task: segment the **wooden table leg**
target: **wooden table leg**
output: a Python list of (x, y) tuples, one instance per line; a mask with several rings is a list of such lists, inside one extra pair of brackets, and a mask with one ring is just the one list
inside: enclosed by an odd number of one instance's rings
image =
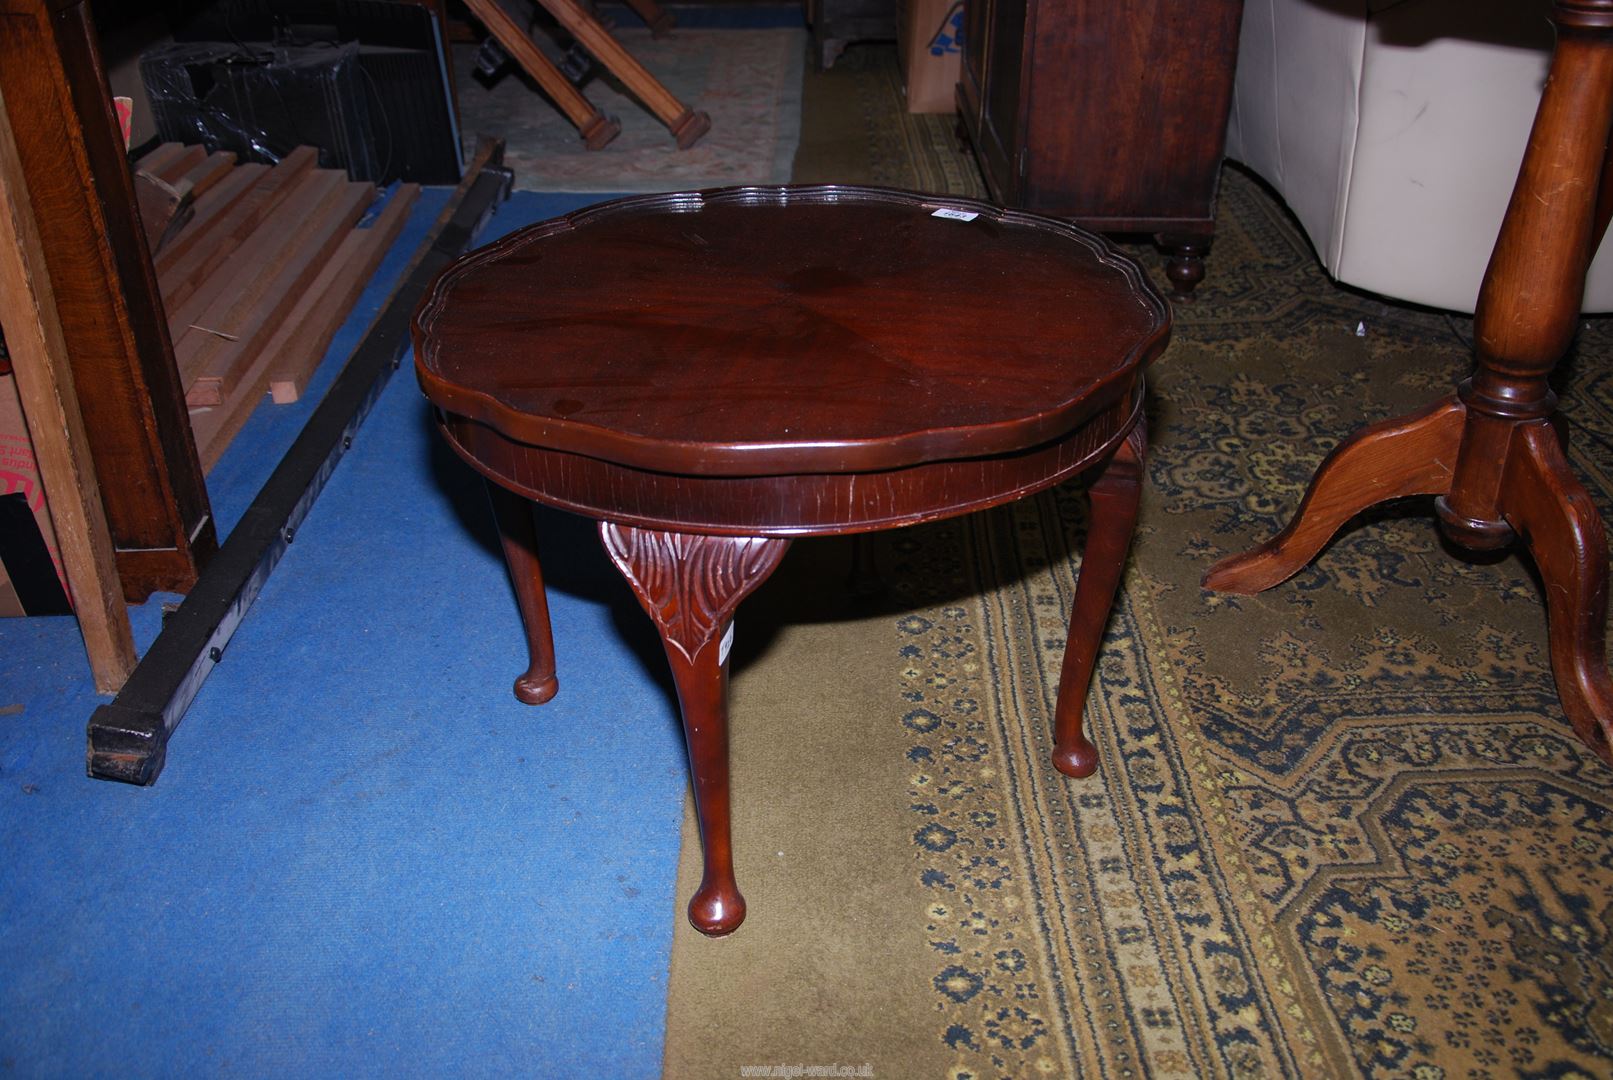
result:
[(667, 36), (676, 25), (674, 15), (662, 8), (653, 0), (627, 0), (628, 4), (633, 10), (646, 24), (650, 30), (653, 38), (659, 39)]
[(620, 133), (620, 125), (617, 119), (598, 110), (565, 76), (510, 16), (497, 0), (464, 0), (467, 7), (516, 61), (539, 85), (576, 127), (588, 150), (600, 150)]
[(1551, 665), (1564, 712), (1578, 735), (1604, 759), (1613, 761), (1609, 738), (1613, 733), (1613, 684), (1605, 659), (1608, 553), (1606, 530), (1590, 497), (1570, 469), (1554, 426), (1543, 423), (1520, 429), (1509, 462), (1508, 477), (1502, 492), (1502, 510), (1507, 522), (1527, 544), (1542, 578), (1547, 606)]
[(1555, 425), (1556, 399), (1547, 379), (1573, 339), (1589, 263), (1613, 210), (1607, 139), (1613, 120), (1613, 0), (1557, 0), (1551, 12), (1559, 37), (1516, 183), (1482, 285), (1475, 315), (1475, 373), (1458, 388), (1458, 395), (1409, 418), (1367, 428), (1342, 444), (1320, 469), (1294, 522), (1273, 541), (1217, 565), (1205, 576), (1206, 587), (1245, 592), (1269, 588), (1303, 565), (1351, 514), (1394, 496), (1433, 490), (1439, 525), (1450, 540), (1473, 550), (1494, 550), (1520, 539), (1530, 548), (1546, 588), (1553, 669), (1566, 716), (1593, 751), (1613, 765), (1613, 684), (1605, 660), (1607, 552), (1605, 530), (1586, 493), (1567, 466)]
[(731, 643), (732, 616), (739, 603), (773, 572), (790, 544), (784, 539), (711, 537), (650, 530), (600, 522), (603, 546), (657, 626), (676, 684), (688, 748), (697, 816), (704, 853), (704, 876), (687, 909), (691, 924), (711, 937), (733, 932), (744, 919), (746, 905), (735, 880), (731, 851), (727, 721), (728, 648)]
[(1303, 568), (1352, 517), (1384, 500), (1415, 495), (1441, 495), (1449, 492), (1466, 416), (1465, 408), (1452, 396), (1412, 414), (1363, 427), (1337, 446), (1319, 466), (1293, 519), (1281, 533), (1248, 551), (1219, 561), (1206, 572), (1201, 583), (1206, 589), (1251, 595), (1275, 586)]
[(1055, 709), (1055, 747), (1051, 761), (1060, 772), (1072, 777), (1087, 777), (1097, 769), (1097, 752), (1083, 731), (1084, 708), (1098, 652), (1121, 578), (1135, 528), (1142, 484), (1142, 463), (1146, 455), (1146, 430), (1141, 420), (1106, 462), (1089, 488), (1090, 510), (1088, 532), (1068, 630)]
[(489, 480), (487, 484), (499, 531), (501, 542), (522, 618), (529, 651), (529, 668), (514, 681), (514, 694), (523, 704), (536, 705), (552, 700), (558, 688), (551, 627), (538, 552), (532, 504), (526, 499)]
[(617, 41), (575, 0), (538, 0), (582, 46), (618, 78), (672, 133), (679, 149), (688, 149), (710, 129), (710, 118), (705, 112), (692, 110), (678, 99)]
[(858, 602), (868, 602), (883, 596), (886, 591), (886, 585), (873, 550), (873, 535), (869, 533), (855, 533), (850, 536), (851, 554), (851, 565), (846, 584), (852, 599)]

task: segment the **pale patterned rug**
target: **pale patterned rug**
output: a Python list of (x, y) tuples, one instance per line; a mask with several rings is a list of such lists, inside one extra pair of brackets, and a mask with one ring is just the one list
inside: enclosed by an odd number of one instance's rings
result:
[(516, 188), (524, 190), (621, 193), (695, 189), (715, 186), (788, 182), (799, 135), (801, 82), (807, 35), (803, 29), (678, 29), (659, 41), (642, 28), (612, 31), (620, 42), (685, 105), (710, 114), (712, 129), (690, 149), (679, 151), (666, 126), (601, 68), (580, 89), (595, 106), (621, 121), (621, 135), (601, 150), (588, 151), (565, 116), (512, 64), (490, 87), (474, 74), (475, 46), (456, 46), (454, 59), (462, 127), (468, 138), (480, 131), (506, 137), (505, 164), (514, 170)]
[[(665, 1074), (672, 1079), (740, 1076), (747, 1065), (893, 1078), (1147, 1077), (1607, 1077), (1613, 1068), (1613, 772), (1574, 738), (1551, 684), (1539, 588), (1524, 560), (1468, 564), (1443, 550), (1424, 499), (1389, 508), (1346, 530), (1311, 568), (1258, 598), (1208, 595), (1197, 580), (1213, 559), (1267, 537), (1294, 508), (1317, 461), (1361, 422), (1402, 413), (1447, 390), (1468, 367), (1468, 322), (1372, 300), (1331, 285), (1281, 207), (1246, 175), (1225, 173), (1217, 239), (1197, 304), (1178, 306), (1175, 337), (1150, 382), (1151, 455), (1138, 535), (1088, 706), (1100, 773), (1071, 782), (1049, 765), (1051, 707), (1087, 515), (1079, 482), (1006, 509), (876, 537), (892, 591), (880, 604), (860, 608), (841, 585), (850, 562), (843, 541), (798, 542), (777, 574), (738, 611), (732, 700), (734, 850), (750, 916), (731, 939), (708, 941), (689, 929), (681, 909), (698, 880), (699, 840), (686, 826), (669, 993)], [(1561, 382), (1574, 462), (1606, 517), (1613, 511), (1613, 320), (1588, 322)], [(918, 128), (876, 101), (850, 118), (898, 148)], [(931, 154), (953, 153), (949, 132), (935, 131)], [(888, 92), (888, 62), (862, 74)], [(907, 184), (940, 174), (914, 160)], [(1151, 267), (1158, 253), (1127, 249)]]

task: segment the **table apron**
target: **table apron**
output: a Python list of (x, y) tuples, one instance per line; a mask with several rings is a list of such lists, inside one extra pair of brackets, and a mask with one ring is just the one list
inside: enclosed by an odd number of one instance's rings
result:
[(438, 411), (439, 428), (455, 451), (486, 478), (536, 501), (590, 517), (638, 527), (707, 535), (791, 537), (873, 531), (955, 516), (1020, 499), (1088, 469), (1109, 456), (1141, 418), (1144, 386), (1140, 377), (1129, 392), (1062, 438), (1012, 454), (932, 462), (887, 471), (746, 477), (705, 477), (648, 471), (582, 455), (515, 442), (486, 425), (457, 414)]

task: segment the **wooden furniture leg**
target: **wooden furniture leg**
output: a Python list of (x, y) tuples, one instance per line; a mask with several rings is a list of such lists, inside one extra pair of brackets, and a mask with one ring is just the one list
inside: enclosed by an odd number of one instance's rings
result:
[(653, 0), (627, 0), (629, 6), (647, 25), (651, 32), (653, 38), (660, 39), (668, 34), (677, 26), (673, 15)]
[(1249, 595), (1275, 586), (1303, 568), (1353, 516), (1382, 501), (1413, 495), (1443, 494), (1449, 491), (1465, 418), (1465, 407), (1453, 396), (1409, 415), (1388, 420), (1360, 429), (1334, 449), (1317, 470), (1294, 518), (1279, 534), (1247, 552), (1220, 560), (1203, 577), (1202, 586), (1211, 590)]
[(604, 547), (659, 630), (677, 689), (687, 742), (697, 816), (704, 854), (703, 880), (689, 903), (688, 918), (697, 930), (712, 937), (733, 932), (744, 919), (745, 903), (735, 880), (731, 851), (727, 719), (728, 648), (731, 643), (732, 615), (740, 602), (772, 574), (788, 547), (788, 540), (701, 536), (642, 529), (602, 522), (599, 529)]
[[(1374, 440), (1371, 428), (1339, 449), (1319, 473), (1298, 518), (1277, 541), (1211, 568), (1206, 586), (1253, 591), (1274, 585), (1309, 557), (1342, 521), (1337, 514), (1407, 492), (1406, 476), (1420, 472), (1432, 488), (1442, 470), (1451, 469), (1448, 487), (1434, 502), (1442, 530), (1454, 542), (1474, 550), (1496, 549), (1522, 538), (1535, 559), (1546, 587), (1553, 668), (1566, 715), (1593, 750), (1613, 765), (1613, 692), (1604, 655), (1607, 553), (1604, 529), (1584, 490), (1570, 473), (1555, 430), (1556, 398), (1546, 380), (1574, 337), (1587, 268), (1613, 207), (1606, 146), (1613, 121), (1613, 0), (1556, 0), (1552, 14), (1559, 38), (1517, 181), (1483, 282), (1475, 316), (1475, 373), (1458, 388), (1457, 398), (1429, 409), (1410, 435)], [(1450, 462), (1451, 428), (1460, 422), (1454, 463)], [(1416, 450), (1424, 456), (1421, 464), (1401, 459)]]
[(1083, 732), (1084, 708), (1097, 655), (1124, 569), (1136, 523), (1143, 478), (1142, 463), (1146, 455), (1146, 430), (1141, 420), (1104, 464), (1089, 489), (1090, 508), (1088, 534), (1072, 607), (1055, 708), (1055, 747), (1051, 761), (1062, 774), (1077, 778), (1091, 775), (1097, 768), (1097, 751)]
[(873, 552), (873, 539), (871, 533), (855, 533), (850, 536), (851, 552), (851, 566), (847, 579), (847, 588), (854, 600), (866, 603), (881, 596), (886, 592), (886, 585)]
[[(581, 45), (624, 83), (672, 133), (679, 149), (688, 149), (710, 129), (710, 117), (704, 112), (695, 112), (680, 101), (612, 37), (606, 29), (575, 0), (538, 0)], [(477, 0), (475, 7), (492, 0)]]
[(620, 133), (618, 120), (601, 112), (579, 92), (511, 17), (497, 0), (465, 0), (466, 6), (506, 50), (537, 83), (576, 127), (588, 150), (600, 150)]
[(529, 652), (529, 667), (514, 681), (514, 695), (523, 703), (531, 705), (543, 704), (553, 698), (558, 689), (551, 625), (538, 553), (532, 503), (494, 482), (487, 483), (505, 557), (521, 615)]
[(1503, 517), (1528, 546), (1541, 575), (1548, 609), (1551, 662), (1564, 711), (1581, 739), (1607, 759), (1613, 731), (1613, 684), (1606, 665), (1604, 637), (1607, 611), (1608, 546), (1604, 526), (1587, 492), (1572, 474), (1555, 429), (1546, 421), (1518, 428), (1501, 497)]
[(1196, 288), (1205, 276), (1204, 260), (1210, 250), (1211, 240), (1209, 236), (1168, 233), (1160, 233), (1155, 235), (1155, 241), (1166, 252), (1166, 275), (1173, 288), (1173, 299), (1180, 301), (1191, 301)]
[(0, 95), (0, 319), (40, 473), (50, 504), (58, 545), (97, 690), (103, 693), (116, 693), (135, 666), (136, 656), (96, 472), (79, 404), (60, 313), (57, 287), (46, 261), (43, 242), (32, 209), (6, 99)]

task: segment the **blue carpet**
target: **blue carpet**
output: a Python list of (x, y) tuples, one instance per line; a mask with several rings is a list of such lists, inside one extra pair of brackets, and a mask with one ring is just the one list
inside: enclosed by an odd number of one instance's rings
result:
[[(653, 1076), (659, 1073), (684, 777), (683, 749), (655, 635), (583, 522), (554, 514), (541, 521), (562, 685), (558, 698), (536, 710), (515, 703), (509, 685), (526, 661), (518, 621), (480, 481), (439, 444), (408, 365), (398, 372), (171, 742), (166, 771), (150, 790), (85, 779), (84, 725), (96, 703), (75, 626), (67, 619), (0, 619), (0, 1074), (43, 1076)], [(236, 521), (369, 319), (445, 196), (430, 192), (340, 338), (306, 405), (261, 408), (213, 475), (213, 500), (222, 523)], [(520, 194), (501, 210), (486, 238), (599, 198)], [(158, 621), (156, 601), (133, 611), (147, 643)]]

